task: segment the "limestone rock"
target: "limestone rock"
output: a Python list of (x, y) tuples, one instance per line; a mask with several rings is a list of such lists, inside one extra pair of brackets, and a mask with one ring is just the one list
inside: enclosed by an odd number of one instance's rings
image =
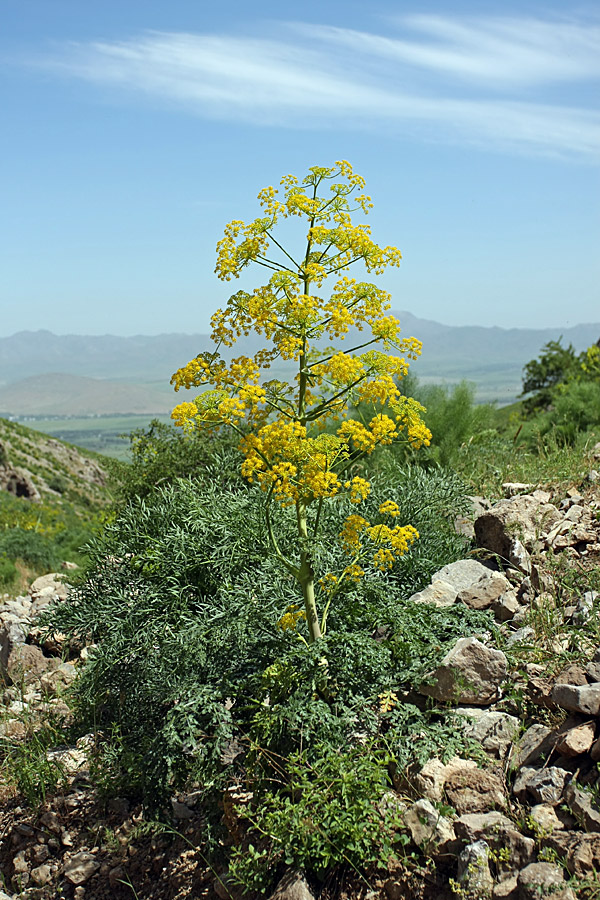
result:
[(51, 879), (52, 871), (50, 866), (46, 864), (41, 864), (31, 870), (31, 878), (37, 885), (42, 886), (48, 883)]
[(587, 752), (591, 747), (594, 742), (595, 732), (595, 722), (589, 721), (572, 727), (563, 731), (556, 744), (556, 751), (568, 757), (572, 757), (580, 755)]
[(490, 710), (485, 712), (476, 721), (466, 727), (465, 734), (477, 742), (487, 753), (503, 759), (508, 749), (518, 732), (520, 723), (517, 718), (506, 713)]
[(0, 618), (0, 676), (6, 677), (8, 669), (8, 661), (12, 651), (17, 645), (24, 644), (26, 640), (28, 631), (27, 625), (14, 613), (8, 614), (5, 612)]
[(584, 827), (587, 832), (600, 832), (600, 810), (593, 805), (591, 795), (578, 787), (575, 782), (571, 782), (565, 789), (564, 794), (564, 798), (568, 807), (578, 821), (583, 823)]
[(582, 685), (556, 684), (552, 692), (552, 701), (562, 708), (567, 710), (581, 713), (587, 715), (600, 715), (600, 683), (592, 683), (594, 684)]
[(441, 665), (428, 676), (429, 683), (420, 686), (420, 692), (441, 701), (449, 701), (469, 703), (476, 705), (489, 705), (500, 697), (500, 686), (507, 676), (507, 659), (502, 651), (489, 648), (474, 637), (459, 639), (442, 661)]
[(45, 656), (39, 647), (29, 644), (16, 644), (9, 654), (6, 666), (6, 674), (13, 683), (23, 682), (27, 683), (40, 678), (55, 669), (59, 664), (58, 660)]
[(412, 595), (408, 600), (417, 603), (429, 604), (438, 607), (445, 607), (453, 605), (456, 601), (457, 593), (456, 589), (446, 581), (436, 580), (421, 591)]
[(451, 585), (455, 589), (457, 594), (464, 590), (468, 590), (481, 581), (491, 576), (499, 574), (476, 560), (470, 559), (463, 559), (447, 565), (432, 575), (432, 583), (438, 581), (443, 581)]
[(41, 676), (40, 681), (41, 688), (46, 694), (53, 695), (57, 695), (61, 693), (75, 680), (77, 673), (75, 665), (69, 662), (64, 662), (52, 670), (47, 672)]
[(548, 848), (555, 852), (561, 860), (565, 860), (569, 872), (577, 876), (585, 877), (600, 871), (600, 832), (595, 832), (587, 834), (579, 831), (556, 831), (542, 839), (543, 848)]
[(532, 807), (530, 811), (530, 817), (536, 824), (542, 833), (550, 834), (555, 831), (564, 829), (564, 823), (557, 815), (554, 807), (543, 803)]
[(472, 843), (484, 838), (487, 840), (489, 835), (498, 834), (502, 832), (508, 831), (514, 826), (511, 821), (505, 814), (495, 811), (482, 814), (465, 814), (456, 819), (453, 824), (457, 837), (465, 842)]
[(516, 745), (514, 757), (511, 761), (513, 768), (519, 769), (524, 766), (527, 766), (550, 753), (554, 746), (555, 738), (553, 730), (547, 726), (538, 723), (531, 725), (521, 737)]
[(500, 622), (504, 622), (511, 621), (520, 610), (521, 608), (515, 592), (511, 590), (502, 594), (497, 600), (492, 603), (491, 607), (494, 613), (496, 620)]
[(475, 761), (454, 757), (446, 764), (434, 757), (425, 764), (415, 778), (415, 785), (420, 794), (425, 798), (434, 802), (442, 802), (444, 794), (444, 790), (448, 777), (463, 772), (472, 772), (478, 768)]
[(298, 870), (289, 870), (279, 882), (268, 900), (314, 900), (314, 896), (302, 872)]
[(445, 790), (449, 802), (456, 810), (458, 814), (485, 812), (495, 808), (503, 808), (506, 804), (503, 784), (498, 776), (480, 769), (451, 771), (446, 781)]
[(499, 601), (503, 596), (511, 593), (511, 584), (503, 574), (487, 570), (485, 574), (481, 576), (479, 580), (458, 593), (457, 600), (472, 609), (487, 609)]
[(563, 871), (561, 867), (544, 862), (540, 863), (531, 863), (518, 874), (519, 900), (543, 900), (543, 898), (552, 898), (552, 900), (576, 900), (576, 896), (571, 889), (565, 884)]
[(515, 875), (494, 885), (492, 896), (494, 900), (518, 900), (518, 887), (517, 876)]
[(448, 819), (441, 815), (431, 802), (425, 799), (421, 799), (414, 803), (406, 812), (404, 820), (410, 831), (414, 843), (425, 852), (435, 849), (455, 839), (455, 834), (452, 825)]
[(64, 875), (70, 883), (76, 886), (81, 885), (88, 881), (101, 866), (94, 855), (87, 851), (80, 851), (72, 856), (64, 865)]
[(485, 900), (485, 898), (491, 898), (494, 884), (489, 865), (489, 845), (481, 840), (467, 845), (458, 856), (457, 879), (462, 889), (461, 896), (475, 900)]
[(524, 798), (525, 793), (531, 795), (536, 802), (556, 806), (562, 798), (566, 780), (569, 776), (568, 772), (558, 767), (550, 766), (539, 770), (528, 768), (522, 769), (513, 787), (513, 792), (520, 800)]
[(528, 551), (540, 549), (542, 536), (550, 530), (561, 518), (560, 514), (554, 506), (543, 500), (543, 495), (538, 497), (531, 494), (516, 496), (510, 499), (502, 500), (476, 520), (474, 526), (478, 545), (487, 549), (512, 563), (515, 553), (519, 548), (515, 546), (518, 541)]

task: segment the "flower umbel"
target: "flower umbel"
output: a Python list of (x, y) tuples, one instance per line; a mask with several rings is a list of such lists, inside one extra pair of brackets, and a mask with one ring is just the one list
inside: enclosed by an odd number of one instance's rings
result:
[[(370, 275), (401, 264), (401, 253), (394, 247), (377, 245), (367, 224), (353, 222), (354, 213), (367, 214), (372, 205), (361, 178), (344, 159), (329, 167), (312, 167), (302, 180), (290, 174), (258, 193), (262, 214), (249, 223), (233, 219), (218, 243), (216, 273), (221, 280), (230, 281), (252, 263), (268, 270), (267, 282), (250, 292), (239, 290), (212, 318), (213, 351), (200, 354), (172, 375), (174, 389), (203, 388), (196, 400), (180, 403), (172, 413), (175, 423), (187, 429), (228, 427), (239, 433), (243, 475), (267, 493), (267, 526), (274, 552), (301, 586), (310, 640), (318, 639), (321, 632), (315, 604), (313, 563), (308, 521), (317, 528), (322, 504), (340, 495), (359, 505), (369, 496), (370, 482), (349, 472), (350, 466), (379, 447), (401, 440), (416, 447), (429, 443), (430, 435), (422, 419), (423, 407), (402, 395), (399, 384), (422, 349), (416, 337), (400, 338), (400, 323), (390, 312), (391, 296), (373, 283), (357, 281), (346, 273), (359, 262)], [(418, 536), (411, 526), (372, 525), (360, 516), (349, 516), (339, 537), (346, 551), (357, 557), (334, 582), (339, 586), (364, 575), (357, 558), (371, 545), (374, 566), (386, 571)], [(298, 545), (296, 560), (284, 556), (273, 533), (268, 510), (273, 499), (296, 510)], [(301, 245), (297, 250), (284, 248), (274, 232), (285, 218), (305, 224)], [(265, 346), (252, 357), (242, 356), (229, 360), (228, 348), (253, 333), (263, 338)], [(294, 381), (266, 378), (270, 366), (293, 363), (296, 370)], [(366, 423), (352, 416), (352, 412), (363, 403), (374, 409)], [(380, 514), (393, 520), (400, 512), (392, 500), (380, 507)], [(280, 620), (280, 627), (287, 628), (297, 612), (290, 609)], [(328, 341), (347, 341), (347, 349), (327, 347)], [(316, 503), (319, 511), (312, 520), (307, 510)]]

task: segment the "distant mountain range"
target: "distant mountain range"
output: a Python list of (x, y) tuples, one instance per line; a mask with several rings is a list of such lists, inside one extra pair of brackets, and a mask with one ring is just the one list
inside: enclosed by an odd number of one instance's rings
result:
[[(0, 415), (87, 415), (117, 413), (160, 413), (172, 408), (176, 400), (169, 384), (171, 374), (200, 352), (212, 346), (208, 335), (169, 334), (133, 337), (64, 335), (59, 336), (47, 331), (24, 331), (0, 340)], [(414, 336), (423, 341), (423, 355), (410, 369), (424, 382), (455, 382), (465, 379), (476, 383), (478, 399), (510, 402), (520, 393), (523, 365), (538, 355), (543, 345), (562, 336), (564, 345), (572, 343), (578, 352), (600, 338), (600, 322), (567, 328), (528, 329), (470, 326), (449, 326), (417, 317), (408, 312), (396, 312), (404, 336)], [(250, 336), (236, 343), (230, 355), (253, 354), (261, 344), (258, 337)]]

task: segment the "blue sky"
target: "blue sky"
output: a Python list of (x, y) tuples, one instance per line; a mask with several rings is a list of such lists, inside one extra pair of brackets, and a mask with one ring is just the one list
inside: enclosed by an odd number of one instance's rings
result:
[[(600, 14), (596, 3), (458, 2), (306, 2), (300, 5), (192, 0), (102, 0), (0, 0), (0, 101), (2, 105), (0, 335), (44, 327), (57, 333), (122, 334), (207, 331), (210, 315), (239, 285), (219, 283), (214, 274), (215, 245), (228, 221), (257, 215), (256, 193), (289, 172), (302, 175), (308, 167), (347, 158), (365, 179), (376, 206), (369, 219), (376, 240), (401, 247), (404, 265), (384, 278), (396, 308), (445, 323), (522, 327), (563, 326), (600, 321), (600, 91)], [(256, 269), (241, 287), (259, 283), (262, 272)]]

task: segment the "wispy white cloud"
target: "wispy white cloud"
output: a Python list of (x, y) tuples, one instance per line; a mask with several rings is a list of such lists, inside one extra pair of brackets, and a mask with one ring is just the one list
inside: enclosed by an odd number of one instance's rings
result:
[(346, 47), (361, 54), (374, 56), (459, 79), (472, 86), (482, 87), (519, 88), (600, 78), (600, 27), (541, 21), (529, 18), (475, 18), (458, 20), (440, 16), (413, 15), (401, 20), (402, 30), (423, 35), (421, 39), (413, 37), (398, 38), (326, 26), (299, 26), (299, 30), (318, 40)]
[(600, 29), (572, 23), (562, 25), (527, 19), (455, 20), (438, 16), (413, 16), (397, 25), (404, 33), (398, 38), (331, 27), (295, 25), (282, 30), (278, 39), (153, 32), (126, 41), (68, 45), (55, 58), (37, 63), (95, 83), (136, 91), (180, 106), (196, 114), (283, 126), (409, 127), (414, 135), (426, 135), (428, 139), (460, 141), (519, 152), (600, 158), (600, 114), (582, 103), (547, 102), (547, 85), (559, 85), (573, 97), (575, 84), (589, 85), (600, 77)]

